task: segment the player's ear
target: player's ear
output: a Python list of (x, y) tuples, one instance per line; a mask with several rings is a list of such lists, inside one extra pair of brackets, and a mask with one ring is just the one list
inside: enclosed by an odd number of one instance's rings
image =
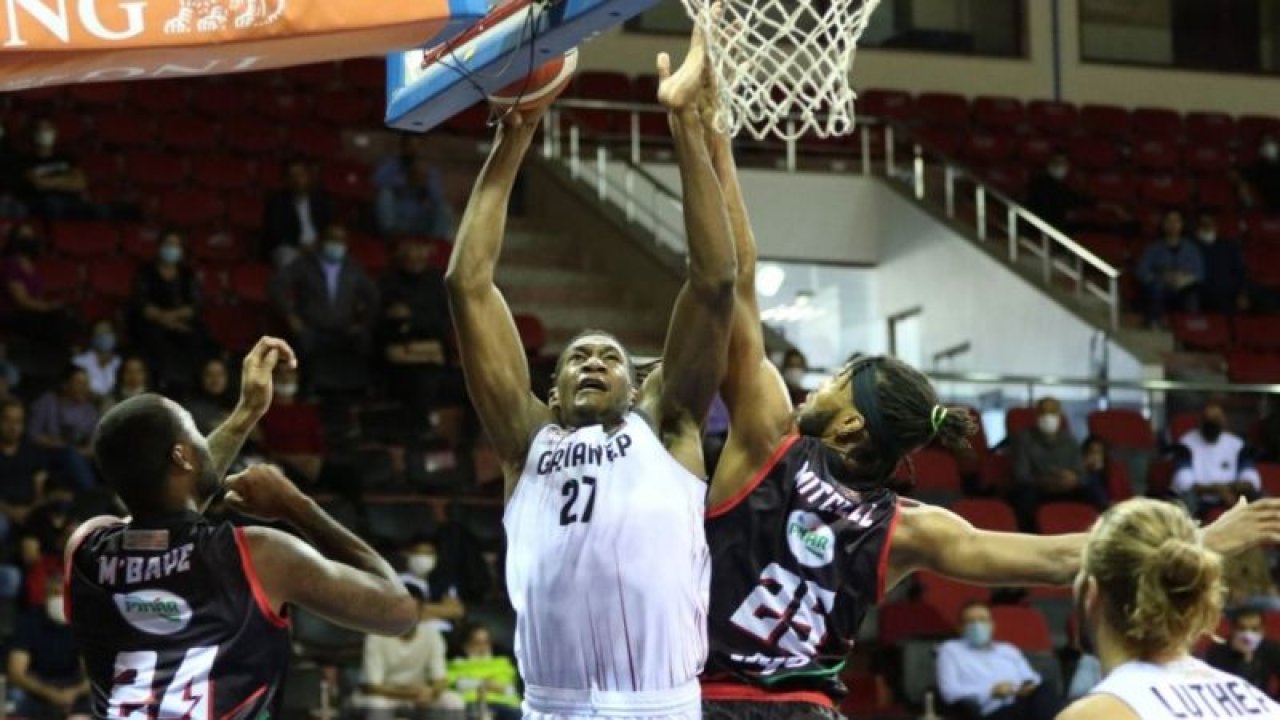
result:
[(557, 411), (559, 406), (558, 389), (553, 385), (548, 394), (548, 407), (554, 411)]
[(855, 410), (846, 410), (837, 417), (834, 430), (837, 441), (844, 443), (853, 443), (865, 427), (865, 418)]
[(180, 468), (187, 472), (193, 472), (195, 468), (189, 457), (189, 450), (179, 443), (176, 443), (171, 450), (171, 461)]

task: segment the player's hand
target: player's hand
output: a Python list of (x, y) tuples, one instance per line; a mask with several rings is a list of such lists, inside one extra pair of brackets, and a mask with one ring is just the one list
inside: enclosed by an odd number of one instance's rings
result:
[(230, 508), (245, 515), (267, 522), (282, 520), (289, 521), (297, 510), (303, 507), (308, 499), (277, 467), (266, 465), (254, 465), (247, 470), (227, 478), (225, 501)]
[(1016, 688), (1011, 682), (1002, 682), (996, 684), (991, 691), (992, 696), (999, 699), (1009, 697), (1016, 693)]
[(1251, 503), (1242, 497), (1233, 507), (1204, 529), (1202, 538), (1206, 547), (1225, 556), (1229, 556), (1260, 545), (1280, 543), (1280, 498), (1261, 499)]
[(240, 406), (245, 411), (251, 414), (255, 421), (265, 414), (271, 404), (273, 392), (273, 373), (279, 363), (283, 363), (292, 369), (297, 367), (296, 355), (290, 346), (282, 339), (271, 337), (262, 337), (244, 359), (242, 369)]
[(1030, 681), (1026, 681), (1017, 689), (1016, 693), (1020, 698), (1029, 696), (1037, 689), (1038, 685), (1037, 683)]
[[(656, 62), (659, 79), (658, 100), (670, 110), (684, 110), (690, 108), (699, 98), (708, 86), (710, 73), (704, 32), (695, 26), (691, 37), (689, 50), (681, 67), (672, 74), (670, 57), (666, 52), (658, 54)], [(720, 13), (718, 2), (709, 12)]]

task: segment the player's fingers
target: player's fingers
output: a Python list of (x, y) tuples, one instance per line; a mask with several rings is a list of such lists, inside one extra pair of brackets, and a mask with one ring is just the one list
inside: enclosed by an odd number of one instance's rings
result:
[(226, 505), (234, 509), (240, 509), (246, 506), (245, 500), (240, 494), (233, 490), (228, 490), (224, 496), (224, 501)]
[(660, 81), (667, 79), (670, 75), (670, 58), (669, 54), (665, 52), (658, 53), (657, 60), (656, 60), (658, 76)]
[(291, 368), (296, 368), (297, 364), (297, 359), (296, 354), (292, 347), (284, 339), (273, 337), (265, 337), (263, 340), (267, 348), (276, 352), (279, 361), (284, 363)]

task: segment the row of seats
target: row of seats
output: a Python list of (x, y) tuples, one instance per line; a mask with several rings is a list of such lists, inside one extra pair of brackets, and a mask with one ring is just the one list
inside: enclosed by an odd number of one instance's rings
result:
[(1171, 327), (1176, 341), (1185, 349), (1212, 352), (1221, 352), (1234, 347), (1243, 351), (1280, 352), (1280, 317), (1239, 315), (1232, 317), (1213, 314), (1179, 314), (1171, 317)]

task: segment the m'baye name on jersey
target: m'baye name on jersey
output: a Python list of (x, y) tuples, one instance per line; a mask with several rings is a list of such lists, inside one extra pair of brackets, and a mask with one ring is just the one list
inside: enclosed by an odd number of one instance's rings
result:
[[(190, 571), (190, 559), (194, 549), (194, 543), (187, 543), (158, 555), (148, 557), (128, 556), (102, 556), (98, 558), (99, 567), (98, 578), (99, 584), (116, 586), (121, 584), (128, 585), (151, 581)], [(123, 584), (120, 578), (123, 569)]]

